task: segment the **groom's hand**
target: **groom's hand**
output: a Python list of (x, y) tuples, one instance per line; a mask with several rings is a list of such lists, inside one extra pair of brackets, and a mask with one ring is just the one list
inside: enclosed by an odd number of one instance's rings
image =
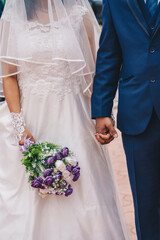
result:
[(110, 143), (113, 139), (118, 137), (117, 131), (115, 130), (114, 126), (114, 122), (112, 118), (106, 117), (102, 117), (104, 118), (96, 118), (96, 132), (95, 136), (99, 143), (100, 142), (102, 144), (106, 144)]

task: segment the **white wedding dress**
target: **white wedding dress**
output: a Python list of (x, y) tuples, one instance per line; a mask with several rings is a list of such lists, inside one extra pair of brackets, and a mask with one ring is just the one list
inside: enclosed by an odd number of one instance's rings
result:
[[(81, 168), (81, 176), (78, 182), (73, 185), (74, 192), (71, 196), (67, 198), (63, 196), (49, 196), (43, 199), (38, 195), (37, 191), (30, 188), (25, 173), (25, 169), (21, 162), (22, 155), (19, 151), (19, 147), (14, 145), (14, 138), (10, 115), (7, 103), (0, 105), (0, 240), (129, 240), (130, 238), (127, 228), (124, 221), (122, 212), (118, 197), (111, 164), (107, 149), (106, 147), (102, 147), (95, 139), (94, 135), (95, 131), (95, 125), (90, 116), (90, 100), (88, 96), (83, 93), (82, 87), (84, 79), (70, 76), (67, 62), (62, 62), (58, 66), (32, 64), (25, 62), (21, 64), (21, 72), (18, 78), (18, 82), (20, 90), (21, 104), (25, 120), (27, 127), (32, 133), (37, 142), (47, 141), (69, 147), (76, 155)], [(33, 45), (37, 54), (42, 54), (47, 59), (49, 56), (51, 44), (47, 38), (47, 34), (43, 34), (44, 32), (50, 34), (49, 29), (50, 25), (42, 25), (37, 22), (33, 22), (28, 25), (29, 30), (30, 29)], [(58, 27), (55, 27), (55, 33), (59, 39), (58, 51), (63, 51), (63, 43), (61, 40), (61, 33)], [(78, 20), (74, 21), (75, 27), (78, 27)]]

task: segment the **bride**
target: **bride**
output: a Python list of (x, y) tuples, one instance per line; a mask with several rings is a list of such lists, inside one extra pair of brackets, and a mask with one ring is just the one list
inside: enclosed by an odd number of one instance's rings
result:
[[(0, 56), (3, 86), (6, 102), (0, 105), (0, 235), (0, 239), (5, 240), (112, 240), (129, 240), (130, 237), (123, 218), (123, 214), (120, 205), (111, 164), (106, 147), (99, 145), (94, 136), (95, 128), (94, 122), (90, 118), (90, 89), (94, 73), (97, 44), (100, 30), (87, 0), (7, 0), (1, 22), (1, 49)], [(21, 165), (22, 154), (20, 153), (19, 148), (15, 143), (23, 144), (23, 140), (26, 135), (34, 142), (40, 142), (47, 141), (69, 147), (76, 155), (81, 167), (81, 178), (74, 187), (74, 193), (68, 198), (61, 196), (49, 196), (45, 198), (41, 198), (36, 191), (30, 189), (25, 172), (24, 166)]]

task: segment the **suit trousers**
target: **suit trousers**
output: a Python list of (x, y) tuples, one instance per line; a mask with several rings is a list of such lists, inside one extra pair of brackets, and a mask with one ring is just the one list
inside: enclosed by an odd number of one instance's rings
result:
[(126, 155), (128, 169), (130, 182), (133, 196), (135, 211), (135, 217), (138, 240), (160, 240), (160, 121), (157, 116), (154, 110), (149, 124), (146, 130), (142, 134), (138, 135), (127, 135), (122, 133), (123, 144)]

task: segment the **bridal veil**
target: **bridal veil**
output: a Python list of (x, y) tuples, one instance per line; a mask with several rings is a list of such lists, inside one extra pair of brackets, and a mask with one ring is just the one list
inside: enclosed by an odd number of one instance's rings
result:
[[(100, 29), (96, 19), (88, 1), (89, 0), (7, 0), (5, 6), (0, 23), (0, 51), (1, 79), (5, 80), (5, 78), (19, 74), (21, 70), (19, 68), (21, 61), (37, 64), (46, 64), (55, 66), (63, 61), (67, 61), (71, 75), (84, 76), (84, 92), (88, 91), (92, 81), (95, 70), (95, 62), (100, 32)], [(40, 27), (45, 26), (50, 28), (50, 33), (48, 41), (52, 41), (53, 50), (49, 52), (46, 59), (40, 51), (35, 53), (34, 51), (32, 35), (28, 33), (28, 24), (32, 24), (33, 28), (38, 21)], [(61, 40), (65, 46), (62, 52), (56, 51), (54, 46), (57, 46), (57, 41), (59, 41), (55, 33), (55, 28), (57, 28), (64, 33)], [(73, 21), (74, 16), (78, 15), (83, 9), (87, 9), (81, 22), (79, 31), (74, 28)], [(0, 95), (3, 95), (2, 90), (2, 80), (0, 80)], [(43, 29), (43, 34), (48, 36)], [(77, 6), (79, 7), (79, 11), (77, 11)]]

